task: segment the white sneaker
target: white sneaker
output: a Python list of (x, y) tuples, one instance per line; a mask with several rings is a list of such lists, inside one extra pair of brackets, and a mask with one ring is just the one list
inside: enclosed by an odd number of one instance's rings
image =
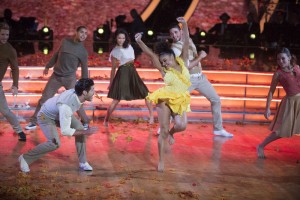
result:
[(233, 134), (232, 134), (228, 132), (224, 129), (218, 131), (217, 130), (213, 131), (213, 134), (216, 135), (226, 137), (233, 137)]
[(23, 157), (23, 155), (24, 154), (20, 155), (18, 159), (20, 164), (20, 168), (22, 172), (26, 173), (30, 172), (30, 171), (29, 167), (27, 163)]
[(79, 163), (80, 170), (81, 169), (85, 171), (91, 171), (94, 169), (88, 164), (90, 163), (87, 162), (83, 163)]
[(88, 130), (89, 126), (89, 124), (85, 123), (83, 124), (84, 130)]
[(31, 122), (24, 128), (27, 130), (35, 130), (37, 126), (37, 125)]

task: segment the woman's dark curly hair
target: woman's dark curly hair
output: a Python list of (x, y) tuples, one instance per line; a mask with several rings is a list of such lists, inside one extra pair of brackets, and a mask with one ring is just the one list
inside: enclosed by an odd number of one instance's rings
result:
[(123, 48), (127, 48), (129, 46), (130, 42), (130, 38), (128, 32), (124, 29), (120, 28), (116, 30), (114, 34), (113, 41), (114, 46), (118, 44), (117, 41), (117, 36), (120, 34), (124, 34), (125, 36), (125, 42), (123, 44)]
[(176, 57), (174, 52), (171, 48), (171, 44), (167, 42), (160, 42), (156, 43), (154, 47), (154, 51), (157, 55), (161, 56), (166, 54), (167, 55), (173, 55), (175, 59), (175, 57)]

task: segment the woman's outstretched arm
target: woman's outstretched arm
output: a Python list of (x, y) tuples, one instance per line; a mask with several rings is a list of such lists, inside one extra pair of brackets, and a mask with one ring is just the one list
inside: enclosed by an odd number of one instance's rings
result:
[(182, 17), (178, 17), (177, 20), (178, 22), (182, 24), (182, 29), (183, 33), (182, 37), (183, 41), (183, 46), (181, 56), (184, 61), (186, 66), (190, 66), (187, 64), (189, 64), (188, 57), (189, 41), (189, 33), (187, 24), (186, 20)]
[(139, 46), (143, 51), (145, 53), (149, 56), (150, 56), (154, 65), (160, 72), (164, 77), (164, 75), (165, 73), (157, 55), (144, 43), (141, 38), (142, 38), (142, 34), (141, 33), (137, 33), (135, 36), (135, 40)]

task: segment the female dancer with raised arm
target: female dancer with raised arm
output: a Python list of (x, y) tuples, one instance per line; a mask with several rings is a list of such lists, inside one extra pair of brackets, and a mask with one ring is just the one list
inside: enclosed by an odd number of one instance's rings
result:
[[(148, 89), (139, 76), (134, 66), (134, 60), (135, 58), (133, 49), (129, 42), (130, 42), (129, 36), (127, 32), (123, 29), (118, 29), (115, 34), (114, 39), (115, 46), (111, 52), (110, 56), (110, 60), (112, 63), (112, 68), (111, 72), (108, 97), (113, 99), (113, 100), (108, 109), (107, 114), (104, 120), (104, 126), (108, 127), (108, 123), (111, 115), (120, 101), (121, 100), (125, 100), (127, 101), (139, 99), (145, 99), (146, 106), (148, 107), (150, 116), (149, 123), (152, 124), (154, 120), (153, 115), (153, 111), (151, 103), (144, 98), (148, 95)], [(117, 74), (114, 72), (118, 66)]]
[[(164, 78), (165, 86), (155, 91), (147, 96), (147, 99), (155, 103), (158, 115), (158, 119), (160, 126), (160, 134), (158, 138), (158, 146), (159, 156), (158, 171), (161, 172), (164, 170), (164, 149), (165, 143), (169, 135), (169, 143), (174, 145), (174, 133), (186, 130), (187, 120), (186, 112), (190, 111), (190, 95), (188, 89), (191, 84), (189, 72), (185, 66), (188, 66), (188, 56), (189, 36), (187, 23), (183, 17), (180, 17), (176, 20), (183, 25), (183, 30), (184, 42), (181, 57), (176, 57), (173, 51), (170, 47), (168, 43), (164, 42), (156, 44), (155, 53), (149, 48), (145, 44), (141, 39), (142, 35), (138, 32), (135, 36), (135, 40), (144, 52), (151, 57), (154, 65), (159, 71)], [(170, 119), (171, 115), (175, 120), (174, 126), (169, 131)]]

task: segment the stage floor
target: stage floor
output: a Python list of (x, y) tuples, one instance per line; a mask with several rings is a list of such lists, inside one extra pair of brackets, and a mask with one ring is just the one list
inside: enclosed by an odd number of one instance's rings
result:
[(158, 157), (157, 148), (157, 124), (150, 126), (146, 123), (141, 121), (133, 121), (127, 122), (116, 120), (111, 123), (109, 128), (103, 128), (102, 121), (92, 122), (100, 128), (97, 133), (89, 136), (87, 140), (87, 148), (88, 160), (94, 169), (91, 173), (78, 170), (78, 162), (73, 137), (61, 137), (61, 147), (57, 150), (46, 155), (30, 166), (31, 171), (27, 176), (19, 171), (18, 156), (45, 140), (41, 130), (27, 131), (27, 142), (18, 142), (18, 139), (7, 122), (0, 121), (0, 139), (2, 144), (0, 150), (1, 165), (0, 170), (0, 199), (155, 199), (220, 199), (224, 200), (233, 199), (285, 199), (300, 199), (300, 136), (295, 136), (288, 139), (281, 139), (270, 144), (265, 150), (266, 160), (257, 159), (256, 152), (256, 146), (270, 133), (267, 125), (241, 124), (224, 124), (226, 129), (234, 134), (234, 138), (230, 139), (212, 135), (212, 125), (204, 123), (194, 123), (188, 124), (187, 130), (175, 136), (176, 144), (167, 147), (165, 159), (165, 173), (160, 173), (156, 171)]

